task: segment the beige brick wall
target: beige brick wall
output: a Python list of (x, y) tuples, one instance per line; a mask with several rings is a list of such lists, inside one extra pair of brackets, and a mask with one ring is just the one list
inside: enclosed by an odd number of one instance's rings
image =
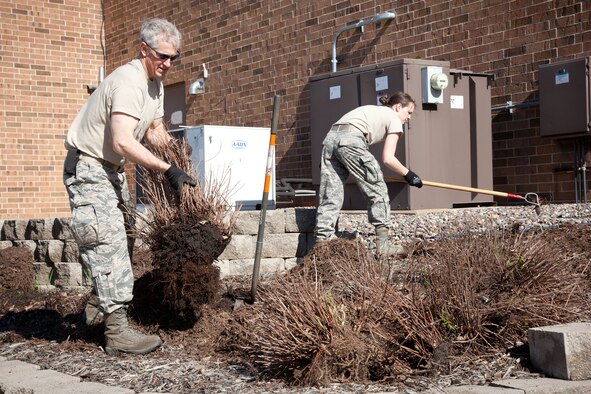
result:
[(67, 195), (63, 186), (61, 172), (64, 153), (63, 140), (69, 124), (88, 96), (86, 84), (96, 84), (99, 65), (103, 64), (99, 37), (101, 23), (100, 0), (26, 0), (12, 1), (0, 0), (0, 57), (2, 64), (0, 71), (0, 218), (9, 219), (33, 217), (61, 216), (69, 214)]

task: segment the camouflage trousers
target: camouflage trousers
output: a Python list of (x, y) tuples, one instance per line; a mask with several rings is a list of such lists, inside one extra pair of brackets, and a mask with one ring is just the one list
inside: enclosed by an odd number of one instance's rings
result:
[(134, 281), (131, 264), (132, 239), (127, 236), (130, 219), (127, 209), (131, 203), (125, 173), (104, 166), (94, 159), (85, 158), (80, 159), (76, 151), (70, 150), (65, 160), (63, 177), (68, 194), (72, 213), (71, 220), (71, 230), (78, 245), (81, 261), (91, 276), (94, 289), (100, 301), (100, 309), (105, 313), (110, 313), (132, 300)]
[(388, 192), (380, 165), (369, 150), (363, 133), (352, 126), (340, 125), (342, 126), (333, 126), (323, 142), (321, 165), (319, 193), (319, 201), (315, 231), (315, 237), (317, 241), (326, 240), (333, 236), (339, 213), (342, 207), (344, 199), (344, 186), (348, 176), (352, 176), (367, 202), (368, 220), (376, 227), (390, 227), (391, 220), (390, 213), (390, 204)]

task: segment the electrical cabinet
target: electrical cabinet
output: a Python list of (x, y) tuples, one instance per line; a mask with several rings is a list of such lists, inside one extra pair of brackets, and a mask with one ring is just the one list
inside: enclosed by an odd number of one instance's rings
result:
[[(396, 156), (405, 165), (414, 171), (425, 180), (484, 189), (492, 189), (492, 139), (490, 85), (491, 76), (463, 70), (450, 69), (449, 62), (415, 59), (402, 59), (382, 64), (310, 77), (311, 107), (312, 176), (314, 184), (319, 184), (322, 142), (332, 124), (348, 111), (359, 106), (369, 104), (378, 105), (381, 96), (403, 91), (411, 95), (416, 103), (416, 108), (397, 146)], [(410, 209), (449, 208), (462, 205), (484, 205), (493, 203), (492, 196), (431, 187), (415, 188), (399, 182), (387, 182), (392, 209)], [(345, 200), (343, 209), (366, 209), (366, 202), (355, 184), (349, 181), (345, 189)], [(377, 143), (369, 149), (379, 161), (386, 177), (400, 177), (384, 167), (381, 158), (383, 143)]]
[(543, 65), (539, 67), (540, 128), (540, 136), (563, 137), (570, 137), (586, 135), (591, 131), (590, 116), (591, 108), (589, 71), (590, 63), (590, 58), (579, 59)]
[[(178, 137), (184, 137), (192, 148), (191, 158), (201, 185), (210, 182), (217, 182), (222, 185), (222, 191), (227, 190), (228, 204), (236, 209), (249, 210), (260, 209), (264, 190), (270, 137), (270, 128), (246, 127), (207, 125), (200, 125), (170, 131)], [(275, 189), (275, 158), (273, 153), (271, 163), (271, 175), (267, 208), (274, 209), (276, 204)]]

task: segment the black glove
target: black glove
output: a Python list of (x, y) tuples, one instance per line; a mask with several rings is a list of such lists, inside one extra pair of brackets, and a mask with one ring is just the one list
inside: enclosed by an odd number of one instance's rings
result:
[(164, 174), (170, 184), (176, 193), (176, 194), (180, 196), (182, 189), (183, 185), (187, 184), (193, 187), (196, 186), (195, 180), (188, 175), (183, 171), (177, 167), (172, 165)]
[(423, 185), (423, 183), (419, 176), (415, 173), (413, 171), (409, 170), (409, 171), (405, 176), (404, 174), (404, 178), (410, 186), (414, 186), (420, 189)]

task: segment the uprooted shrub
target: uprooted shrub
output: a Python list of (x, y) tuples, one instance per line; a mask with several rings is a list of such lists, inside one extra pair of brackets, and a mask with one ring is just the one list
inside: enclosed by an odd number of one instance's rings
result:
[[(219, 294), (219, 271), (212, 263), (221, 254), (230, 240), (231, 232), (238, 214), (238, 210), (233, 211), (226, 201), (229, 191), (226, 179), (209, 177), (195, 187), (184, 186), (181, 195), (177, 197), (162, 173), (140, 168), (139, 180), (148, 208), (146, 212), (135, 211), (136, 225), (136, 234), (150, 250), (153, 260), (153, 270), (137, 281), (134, 291), (136, 301), (150, 308), (159, 308), (153, 311), (155, 315), (174, 315), (172, 316), (161, 316), (161, 320), (175, 321), (179, 325), (192, 325), (199, 316), (202, 305), (211, 301)], [(199, 177), (191, 163), (186, 140), (174, 140), (166, 146), (150, 147), (155, 155), (176, 166), (198, 181)]]
[(503, 351), (517, 339), (523, 340), (529, 327), (575, 320), (589, 311), (589, 279), (588, 268), (591, 252), (565, 249), (564, 233), (579, 231), (578, 237), (591, 238), (589, 227), (516, 235), (509, 233), (494, 233), (475, 235), (466, 229), (466, 234), (436, 242), (423, 242), (405, 262), (406, 268), (400, 271), (400, 262), (377, 261), (359, 241), (334, 240), (317, 245), (308, 255), (301, 266), (284, 276), (269, 281), (261, 286), (257, 303), (237, 318), (231, 332), (226, 333), (224, 348), (239, 351), (265, 375), (283, 377), (295, 384), (307, 385), (341, 381), (391, 380), (404, 377), (413, 368), (425, 367), (442, 344), (451, 353), (447, 363), (459, 363), (464, 356)]

